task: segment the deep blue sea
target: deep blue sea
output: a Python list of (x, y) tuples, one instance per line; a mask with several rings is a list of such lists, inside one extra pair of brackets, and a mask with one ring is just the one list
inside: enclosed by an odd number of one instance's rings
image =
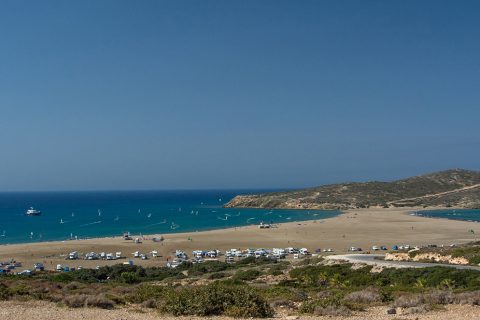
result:
[(480, 210), (476, 209), (463, 209), (459, 210), (457, 209), (453, 210), (436, 210), (420, 211), (416, 213), (422, 216), (436, 218), (441, 218), (457, 220), (462, 220), (469, 221), (480, 222)]
[[(338, 215), (338, 211), (300, 210), (227, 209), (221, 206), (238, 194), (258, 193), (258, 191), (230, 191), (127, 191), (105, 192), (50, 192), (20, 193), (0, 193), (0, 244), (34, 242), (38, 241), (63, 240), (74, 238), (106, 237), (120, 235), (127, 231), (133, 234), (155, 234), (198, 231), (254, 224), (271, 222), (276, 223), (328, 218)], [(25, 212), (30, 206), (43, 212), (41, 216), (26, 216)]]

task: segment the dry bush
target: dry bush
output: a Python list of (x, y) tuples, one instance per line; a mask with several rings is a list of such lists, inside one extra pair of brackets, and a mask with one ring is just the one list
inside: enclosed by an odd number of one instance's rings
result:
[(94, 296), (98, 294), (98, 292), (96, 288), (90, 285), (88, 286), (77, 289), (75, 293), (80, 294), (82, 294), (90, 296)]
[(55, 293), (53, 294), (49, 294), (47, 298), (48, 301), (56, 303), (59, 302), (63, 301), (64, 297), (64, 295), (60, 293)]
[(89, 307), (96, 307), (104, 309), (113, 309), (114, 305), (114, 302), (100, 295), (96, 295), (98, 296), (91, 296), (87, 297), (86, 301), (86, 305)]
[(81, 294), (77, 295), (72, 295), (64, 297), (63, 302), (66, 306), (73, 308), (77, 308), (84, 307), (86, 299), (89, 296)]
[(154, 299), (150, 299), (145, 301), (141, 304), (142, 307), (147, 308), (152, 308), (152, 309), (157, 307), (157, 304), (155, 300)]
[(480, 305), (480, 291), (472, 291), (474, 292), (469, 292), (459, 293), (454, 296), (454, 302), (458, 304), (459, 304)]
[(319, 316), (347, 316), (351, 315), (351, 311), (347, 308), (344, 306), (328, 306), (324, 307), (318, 306), (314, 308), (314, 315)]
[(309, 299), (309, 296), (305, 291), (301, 290), (296, 290), (294, 291), (295, 295), (293, 299), (292, 297), (293, 301), (305, 301)]
[(71, 291), (76, 290), (83, 287), (79, 282), (74, 282), (76, 281), (72, 282), (71, 282), (65, 285), (63, 289), (66, 291)]
[(354, 303), (361, 303), (368, 304), (380, 302), (382, 301), (382, 298), (378, 290), (374, 288), (366, 288), (366, 289), (359, 291), (353, 292), (349, 294), (344, 297), (344, 301)]
[[(319, 291), (316, 295), (318, 299), (324, 299), (328, 298), (332, 296), (332, 292), (324, 290), (325, 291)], [(308, 296), (307, 297), (308, 299)]]
[(275, 309), (276, 308), (291, 308), (289, 309), (295, 308), (295, 303), (294, 305), (293, 301), (285, 299), (277, 299), (270, 302), (270, 306)]
[(416, 295), (403, 295), (396, 298), (393, 304), (394, 307), (408, 308), (417, 307), (422, 305), (425, 303), (425, 299), (423, 295), (418, 294)]
[(135, 288), (134, 287), (116, 286), (110, 289), (110, 291), (111, 293), (116, 295), (123, 296), (127, 295), (133, 292)]
[(423, 295), (426, 303), (433, 305), (437, 304), (438, 305), (445, 305), (453, 303), (454, 299), (454, 296), (451, 291), (443, 291), (438, 290)]
[(432, 308), (431, 306), (426, 304), (423, 304), (418, 306), (406, 308), (403, 312), (405, 313), (403, 314), (414, 314), (425, 313), (432, 310)]

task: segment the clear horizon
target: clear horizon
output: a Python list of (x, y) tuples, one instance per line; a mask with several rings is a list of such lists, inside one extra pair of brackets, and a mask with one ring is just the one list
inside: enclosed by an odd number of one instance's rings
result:
[(450, 1), (344, 1), (340, 2), (296, 1), (141, 1), (86, 1), (77, 3), (48, 0), (44, 1), (3, 1), (0, 8), (0, 192), (73, 191), (293, 189), (335, 183), (376, 180), (388, 181), (455, 168), (480, 170), (480, 134), (476, 128), (480, 114), (480, 41), (480, 3), (473, 1), (454, 3)]

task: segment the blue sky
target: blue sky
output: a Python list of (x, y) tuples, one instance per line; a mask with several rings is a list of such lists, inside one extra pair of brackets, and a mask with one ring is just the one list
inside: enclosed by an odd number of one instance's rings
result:
[(0, 190), (191, 189), (216, 188), (278, 188), (311, 186), (341, 181), (386, 180), (455, 167), (480, 170), (480, 134), (477, 126), (480, 116), (480, 3), (476, 1), (78, 1), (5, 1), (0, 1)]

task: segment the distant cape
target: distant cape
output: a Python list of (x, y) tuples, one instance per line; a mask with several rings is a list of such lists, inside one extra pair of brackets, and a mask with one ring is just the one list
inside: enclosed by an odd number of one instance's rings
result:
[(280, 192), (267, 193), (252, 195), (238, 195), (228, 202), (224, 207), (254, 208), (317, 209), (332, 209), (341, 210), (372, 207), (444, 207), (469, 208), (480, 208), (480, 172), (461, 169), (452, 169), (390, 182), (384, 182), (374, 181), (361, 183), (357, 182), (327, 185), (311, 188)]

